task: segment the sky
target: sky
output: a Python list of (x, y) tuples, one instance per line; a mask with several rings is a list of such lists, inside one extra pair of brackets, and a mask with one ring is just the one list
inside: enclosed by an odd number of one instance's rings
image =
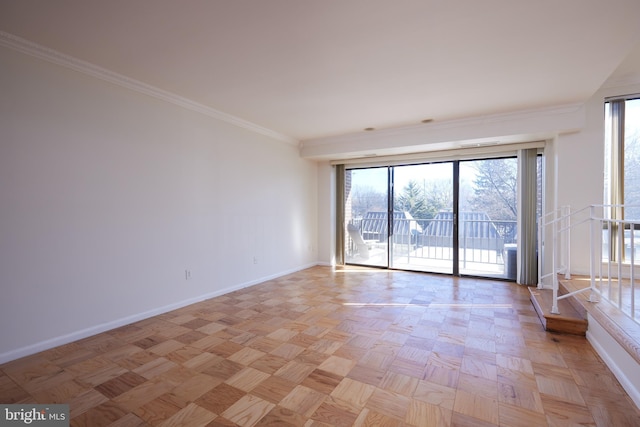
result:
[[(453, 165), (450, 161), (443, 163), (437, 163), (394, 167), (394, 173), (395, 185), (396, 191), (401, 190), (407, 185), (411, 179), (419, 183), (428, 182), (431, 180), (445, 180), (449, 179), (452, 183)], [(387, 180), (387, 167), (381, 167), (379, 168), (358, 169), (352, 170), (352, 188), (360, 188), (371, 187), (382, 193), (386, 192)], [(468, 183), (470, 186), (475, 176), (475, 170), (471, 166), (471, 162), (461, 162), (460, 174), (461, 176), (461, 185)]]

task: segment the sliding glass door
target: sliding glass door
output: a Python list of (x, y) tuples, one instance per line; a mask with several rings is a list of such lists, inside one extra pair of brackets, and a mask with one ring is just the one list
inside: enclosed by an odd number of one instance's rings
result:
[(389, 223), (388, 219), (390, 186), (392, 169), (387, 167), (355, 169), (345, 171), (345, 246), (344, 250), (346, 263), (380, 267), (388, 267), (388, 253)]
[(391, 267), (401, 269), (453, 274), (454, 258), (453, 232), (454, 228), (453, 195), (453, 162), (393, 167), (393, 237), (391, 241)]
[(518, 165), (516, 157), (495, 159), (460, 161), (459, 234), (459, 264), (460, 274), (515, 279), (516, 272), (517, 194), (517, 173)]
[(516, 157), (455, 161), (413, 165), (355, 169), (345, 170), (345, 259), (347, 263), (416, 271), (515, 279), (517, 255), (517, 195), (518, 161)]

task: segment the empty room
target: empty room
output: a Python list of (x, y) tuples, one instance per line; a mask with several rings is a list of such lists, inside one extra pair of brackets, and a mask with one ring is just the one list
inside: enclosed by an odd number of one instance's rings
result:
[(634, 0), (507, 1), (223, 0), (0, 0), (0, 425), (143, 426), (640, 426), (640, 211), (640, 3)]

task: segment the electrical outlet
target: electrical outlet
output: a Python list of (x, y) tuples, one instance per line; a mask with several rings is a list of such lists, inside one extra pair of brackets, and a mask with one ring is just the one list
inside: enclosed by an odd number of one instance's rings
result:
[(189, 280), (193, 277), (192, 276), (191, 270), (186, 269), (185, 272), (185, 280)]

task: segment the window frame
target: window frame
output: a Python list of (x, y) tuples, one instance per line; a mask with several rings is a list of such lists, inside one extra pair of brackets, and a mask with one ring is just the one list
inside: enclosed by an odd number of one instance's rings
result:
[[(640, 101), (640, 93), (604, 98), (604, 156), (605, 164), (603, 200), (608, 207), (603, 213), (607, 219), (624, 221), (626, 219), (624, 210), (625, 200), (625, 146), (626, 102), (631, 101)], [(604, 229), (609, 230), (610, 248), (608, 259), (614, 262), (627, 262), (624, 251), (618, 254), (618, 228), (614, 223)], [(630, 230), (640, 230), (640, 225), (625, 224), (623, 231)]]

